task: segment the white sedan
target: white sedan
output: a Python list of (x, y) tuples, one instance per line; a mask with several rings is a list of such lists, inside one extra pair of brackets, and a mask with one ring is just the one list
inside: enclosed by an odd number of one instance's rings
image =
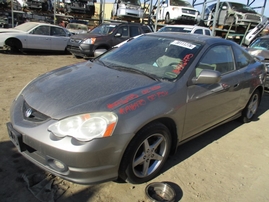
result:
[(27, 22), (13, 28), (5, 29), (0, 29), (0, 49), (11, 51), (25, 51), (29, 50), (56, 51), (66, 51), (67, 43), (71, 34), (68, 30), (62, 27), (55, 25), (45, 23), (33, 22)]

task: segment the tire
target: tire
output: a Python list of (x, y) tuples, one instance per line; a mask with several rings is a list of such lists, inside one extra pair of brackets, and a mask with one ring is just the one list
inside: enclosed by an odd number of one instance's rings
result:
[(256, 89), (250, 98), (247, 104), (242, 113), (241, 120), (244, 122), (242, 123), (247, 123), (251, 121), (256, 113), (260, 102), (261, 96), (259, 91), (257, 90)]
[(165, 23), (168, 24), (171, 22), (170, 18), (170, 14), (168, 13), (166, 13), (165, 19)]
[(139, 132), (135, 136), (128, 146), (122, 159), (119, 171), (119, 177), (123, 180), (130, 183), (134, 184), (138, 184), (146, 182), (156, 177), (162, 168), (169, 155), (171, 146), (171, 136), (169, 131), (167, 127), (160, 123), (154, 123), (147, 126)]
[(7, 51), (12, 53), (16, 53), (21, 51), (22, 49), (22, 43), (17, 39), (8, 39), (5, 43), (7, 47)]

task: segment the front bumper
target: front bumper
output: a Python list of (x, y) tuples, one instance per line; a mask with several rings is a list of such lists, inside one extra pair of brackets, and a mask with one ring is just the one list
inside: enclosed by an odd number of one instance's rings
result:
[(110, 137), (97, 139), (87, 142), (82, 142), (70, 137), (59, 138), (55, 136), (47, 130), (49, 125), (55, 122), (55, 120), (48, 119), (50, 120), (40, 123), (32, 123), (28, 120), (23, 119), (21, 101), (17, 101), (11, 108), (11, 122), (7, 123), (8, 133), (11, 140), (22, 155), (39, 167), (55, 175), (67, 180), (80, 184), (94, 184), (117, 179), (118, 175), (118, 170), (123, 153), (131, 135), (114, 135)]
[(76, 56), (83, 57), (94, 57), (95, 46), (91, 44), (76, 44), (68, 43), (67, 48), (68, 51), (72, 54)]
[(138, 18), (142, 18), (143, 16), (143, 11), (141, 10), (130, 9), (124, 8), (119, 8), (117, 12), (117, 16), (120, 17), (125, 17)]

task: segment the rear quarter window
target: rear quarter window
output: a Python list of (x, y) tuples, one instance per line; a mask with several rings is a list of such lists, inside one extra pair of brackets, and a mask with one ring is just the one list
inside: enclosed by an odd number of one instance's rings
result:
[(152, 32), (150, 28), (147, 26), (142, 26), (142, 29), (144, 33), (147, 33)]

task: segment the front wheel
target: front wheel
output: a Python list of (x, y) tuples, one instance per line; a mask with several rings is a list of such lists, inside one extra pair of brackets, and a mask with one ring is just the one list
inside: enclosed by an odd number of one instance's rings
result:
[(133, 139), (127, 148), (124, 155), (120, 166), (119, 173), (120, 178), (130, 183), (137, 184), (143, 183), (148, 181), (152, 179), (157, 176), (164, 164), (168, 157), (170, 151), (171, 145), (171, 136), (169, 131), (167, 127), (160, 123), (155, 123), (147, 126), (138, 133)]
[(256, 113), (260, 102), (261, 96), (259, 91), (257, 90), (256, 89), (250, 98), (247, 105), (246, 106), (243, 111), (242, 114), (241, 118), (244, 123), (247, 123), (251, 121)]

